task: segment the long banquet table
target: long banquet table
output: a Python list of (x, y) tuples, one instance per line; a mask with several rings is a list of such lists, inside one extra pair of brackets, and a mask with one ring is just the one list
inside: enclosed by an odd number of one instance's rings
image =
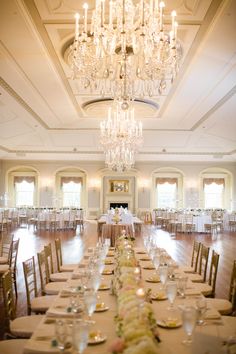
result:
[[(215, 309), (209, 308), (206, 317), (206, 325), (202, 326), (196, 326), (193, 344), (192, 346), (183, 346), (182, 341), (186, 336), (182, 327), (169, 329), (159, 328), (161, 342), (157, 344), (157, 354), (218, 354), (222, 353), (222, 343), (231, 335), (235, 335), (236, 321), (236, 317), (221, 317)], [(71, 314), (64, 312), (69, 305), (70, 297), (65, 297), (62, 291), (57, 297), (55, 301), (42, 321), (27, 343), (24, 350), (24, 354), (48, 354), (59, 353), (58, 349), (51, 346), (51, 341), (54, 337), (54, 323), (56, 314), (60, 317), (72, 321)], [(93, 314), (92, 318), (95, 322), (90, 331), (99, 330), (108, 338), (105, 342), (95, 345), (89, 345), (83, 354), (102, 354), (109, 353), (109, 348), (111, 344), (116, 337), (116, 331), (114, 317), (117, 312), (117, 308), (116, 297), (108, 290), (98, 291), (99, 297), (99, 301), (104, 302), (109, 309), (105, 312), (98, 312)], [(143, 285), (146, 289), (150, 288), (152, 292), (156, 292), (160, 286), (160, 283), (151, 283), (146, 281), (153, 275), (154, 270), (142, 268), (151, 268), (151, 263), (147, 260), (140, 260), (148, 256), (139, 253), (136, 249), (136, 255), (140, 262), (142, 270), (142, 279)], [(175, 309), (179, 305), (195, 305), (196, 297), (200, 295), (191, 281), (188, 281), (186, 295), (186, 299), (176, 298), (175, 305)], [(168, 316), (167, 308), (169, 304), (168, 300), (153, 301), (152, 305), (156, 319), (160, 320)], [(70, 291), (71, 287), (77, 287), (79, 283), (79, 279), (70, 279), (67, 283), (67, 290)], [(113, 275), (103, 275), (102, 284), (110, 285)], [(84, 259), (79, 267), (85, 267), (88, 260)], [(110, 270), (114, 269), (114, 264), (109, 264), (105, 269)], [(180, 271), (176, 268), (176, 277)], [(114, 261), (113, 257), (109, 257), (108, 260)]]

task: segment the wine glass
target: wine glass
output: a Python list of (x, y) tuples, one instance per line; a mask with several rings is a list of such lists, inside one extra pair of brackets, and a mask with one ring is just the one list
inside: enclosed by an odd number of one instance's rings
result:
[(90, 281), (89, 283), (92, 289), (96, 292), (98, 289), (100, 285), (101, 281), (101, 274), (97, 271), (95, 271), (91, 276)]
[(163, 286), (163, 287), (165, 286), (168, 275), (168, 266), (162, 265), (164, 266), (159, 266), (158, 270), (159, 268), (159, 271), (160, 279)]
[(79, 320), (77, 320), (74, 322), (73, 329), (73, 346), (76, 351), (78, 354), (82, 354), (83, 352), (86, 348), (88, 343), (89, 329), (89, 325), (87, 322)]
[(62, 352), (64, 351), (66, 343), (67, 337), (67, 326), (65, 321), (61, 319), (57, 319), (55, 322), (55, 333), (57, 344), (58, 349)]
[(197, 322), (198, 325), (203, 325), (205, 323), (204, 320), (204, 316), (207, 309), (207, 302), (205, 298), (202, 297), (196, 300), (197, 313), (198, 317)]
[(90, 321), (92, 316), (92, 315), (96, 308), (96, 305), (97, 301), (96, 292), (93, 290), (87, 290), (85, 294), (85, 303), (87, 310)]
[(182, 314), (183, 326), (185, 333), (186, 331), (187, 337), (182, 343), (186, 345), (190, 345), (192, 342), (192, 334), (196, 324), (197, 316), (197, 312), (195, 307), (191, 306), (186, 306), (183, 310)]
[(174, 307), (174, 303), (177, 293), (177, 283), (174, 281), (168, 281), (166, 284), (166, 292), (168, 299), (170, 303), (170, 308), (169, 308), (171, 311)]

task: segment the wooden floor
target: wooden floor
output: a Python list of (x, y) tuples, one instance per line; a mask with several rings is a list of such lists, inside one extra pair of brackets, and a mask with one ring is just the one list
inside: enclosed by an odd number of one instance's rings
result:
[[(221, 234), (212, 235), (202, 234), (178, 234), (174, 237), (152, 225), (144, 225), (142, 229), (143, 234), (136, 238), (136, 246), (142, 246), (142, 235), (153, 234), (159, 247), (165, 248), (175, 261), (183, 265), (190, 265), (193, 240), (198, 240), (215, 250), (220, 256), (216, 292), (216, 297), (227, 298), (229, 288), (230, 276), (234, 259), (236, 259), (236, 233), (225, 232)], [(18, 296), (17, 307), (17, 315), (21, 316), (26, 314), (26, 307), (25, 286), (23, 277), (22, 262), (42, 250), (44, 245), (50, 243), (54, 243), (55, 238), (60, 237), (62, 244), (64, 263), (75, 263), (80, 261), (83, 253), (83, 249), (95, 244), (97, 240), (97, 226), (96, 221), (90, 221), (85, 223), (84, 231), (80, 231), (79, 228), (75, 231), (59, 231), (55, 232), (43, 231), (35, 231), (32, 227), (28, 228), (24, 227), (19, 228), (14, 231), (14, 239), (20, 238), (20, 243), (18, 256), (17, 277)], [(1, 295), (0, 306), (0, 338), (3, 334), (3, 310), (2, 297)]]

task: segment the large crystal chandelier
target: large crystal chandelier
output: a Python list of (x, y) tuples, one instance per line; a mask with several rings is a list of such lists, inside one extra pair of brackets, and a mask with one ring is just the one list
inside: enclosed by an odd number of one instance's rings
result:
[(136, 122), (134, 118), (134, 110), (131, 106), (126, 110), (122, 109), (122, 103), (117, 102), (115, 106), (109, 109), (108, 119), (101, 122), (100, 127), (101, 131), (100, 142), (104, 149), (105, 155), (105, 162), (110, 169), (120, 172), (124, 171), (131, 168), (134, 164), (135, 160), (135, 155), (142, 143), (142, 122)]
[[(96, 0), (96, 4), (92, 14), (90, 23), (88, 23), (88, 5), (84, 4), (84, 14), (76, 14), (75, 40), (69, 51), (68, 58), (74, 77), (80, 81), (80, 86), (93, 92), (120, 100), (129, 100), (139, 96), (148, 96), (159, 95), (163, 93), (167, 85), (167, 81), (173, 81), (179, 69), (179, 61), (181, 57), (181, 48), (177, 39), (177, 31), (176, 12), (172, 10), (170, 26), (166, 28), (164, 24), (164, 11), (165, 5), (163, 1), (153, 0), (141, 0), (137, 1), (127, 0), (116, 0), (112, 1)], [(126, 78), (126, 87), (122, 82)]]

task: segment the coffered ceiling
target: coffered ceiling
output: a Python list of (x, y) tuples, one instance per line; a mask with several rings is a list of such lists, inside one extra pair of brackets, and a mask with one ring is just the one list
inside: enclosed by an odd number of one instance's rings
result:
[[(83, 0), (10, 0), (0, 1), (0, 159), (81, 160), (103, 160), (104, 156), (99, 143), (99, 122), (106, 117), (110, 100), (101, 100), (101, 96), (83, 91), (71, 77), (70, 69), (65, 61), (66, 49), (72, 41), (74, 34), (74, 12), (82, 10)], [(137, 157), (138, 161), (236, 161), (236, 0), (166, 0), (166, 13), (170, 13), (174, 8), (177, 12), (179, 25), (179, 36), (183, 52), (180, 72), (172, 87), (167, 87), (165, 94), (135, 102), (135, 117), (143, 121), (144, 133), (144, 143)], [(89, 0), (89, 17), (95, 4), (95, 0)], [(165, 21), (167, 25), (171, 22), (167, 15)]]

